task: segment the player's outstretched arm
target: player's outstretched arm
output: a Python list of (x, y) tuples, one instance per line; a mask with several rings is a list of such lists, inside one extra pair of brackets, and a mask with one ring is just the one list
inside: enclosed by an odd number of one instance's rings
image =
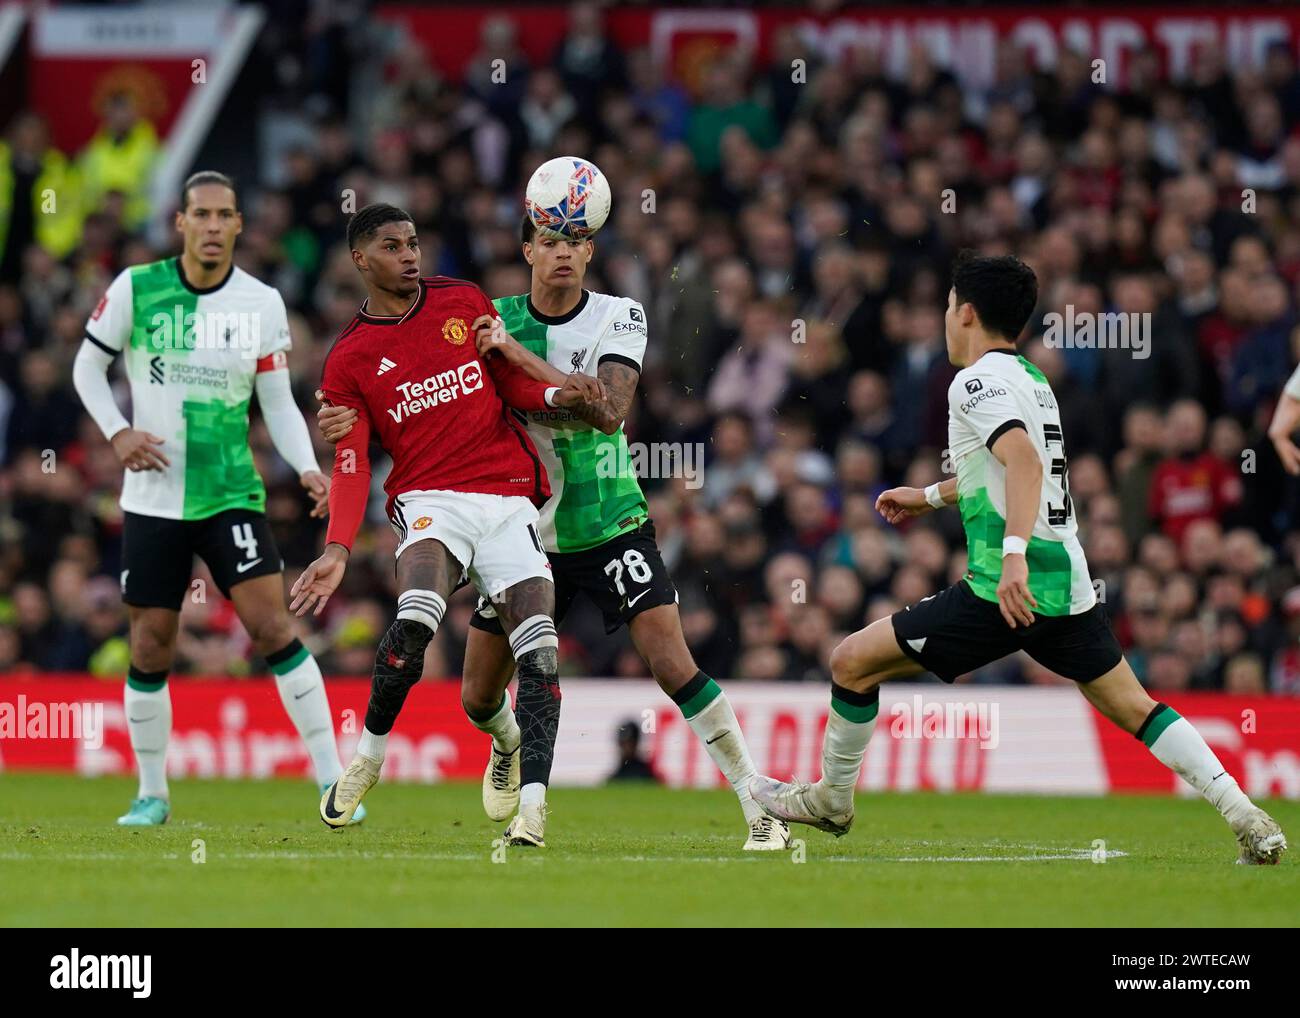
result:
[(912, 487), (897, 487), (881, 492), (876, 501), (876, 509), (889, 523), (896, 524), (907, 518), (919, 516), (957, 501), (957, 479), (953, 477), (921, 489)]
[(583, 402), (598, 402), (604, 398), (603, 384), (596, 378), (576, 372), (564, 376), (563, 385), (552, 385), (530, 377), (523, 369), (499, 356), (490, 356), (483, 359), (484, 366), (492, 379), (498, 395), (506, 406), (527, 412), (556, 407), (572, 408)]
[(503, 321), (494, 315), (482, 314), (472, 324), (479, 354), (486, 360), (490, 355), (499, 355), (534, 379), (555, 386), (563, 386), (566, 377), (564, 372), (525, 348), (506, 331)]
[(370, 425), (368, 417), (359, 416), (356, 428), (336, 448), (334, 470), (328, 490), (329, 518), (324, 552), (300, 575), (291, 588), (290, 610), (300, 617), (315, 606), (315, 615), (319, 615), (342, 580), (352, 545), (362, 522), (369, 491), (371, 472), (368, 456)]
[[(510, 366), (532, 379), (560, 389), (562, 393), (576, 385), (582, 396), (581, 402), (573, 403), (566, 394), (561, 402), (560, 393), (552, 396), (556, 406), (574, 408), (576, 416), (600, 427), (596, 420), (604, 421), (607, 426), (600, 429), (610, 433), (616, 429), (626, 411), (626, 407), (611, 428), (607, 424), (612, 415), (610, 408), (613, 397), (608, 391), (607, 375), (602, 369), (596, 379), (576, 372), (568, 375), (545, 360), (525, 348), (507, 333), (501, 319), (494, 315), (482, 314), (474, 321), (477, 349), (487, 363), (490, 357), (499, 356)], [(635, 389), (635, 375), (626, 402), (630, 405), (631, 394)]]
[(363, 519), (369, 488), (371, 473), (368, 459), (369, 421), (360, 417), (360, 426), (336, 448), (334, 474), (328, 489), (330, 520), (326, 536), (326, 545), (322, 555), (308, 566), (291, 587), (290, 610), (300, 617), (314, 607), (314, 615), (319, 615), (342, 580), (351, 548)]
[(1002, 552), (1002, 573), (997, 592), (1001, 612), (1008, 625), (1015, 629), (1018, 623), (1028, 626), (1034, 622), (1031, 606), (1036, 608), (1038, 604), (1029, 587), (1026, 552), (1040, 505), (1043, 476), (1042, 463), (1024, 428), (1017, 426), (1005, 431), (991, 447), (992, 454), (1006, 469), (1006, 521)]

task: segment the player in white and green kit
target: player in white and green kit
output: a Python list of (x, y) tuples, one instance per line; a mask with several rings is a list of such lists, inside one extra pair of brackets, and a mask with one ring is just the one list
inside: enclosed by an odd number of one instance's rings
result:
[[(119, 823), (130, 827), (162, 824), (171, 813), (165, 758), (171, 726), (171, 702), (166, 680), (173, 663), (182, 598), (198, 591), (191, 584), (193, 557), (201, 556), (248, 631), (255, 652), (269, 663), (284, 705), (306, 745), (319, 785), (332, 784), (341, 771), (330, 710), (318, 664), (292, 632), (281, 579), (282, 563), (264, 513), (266, 494), (248, 443), (249, 405), (255, 392), (270, 436), (314, 500), (313, 516), (324, 515), (329, 481), (319, 470), (307, 427), (292, 397), (286, 360), (290, 339), (285, 305), (279, 293), (233, 265), (233, 248), (243, 224), (233, 183), (221, 173), (201, 172), (186, 180), (175, 227), (184, 240), (181, 256), (129, 268), (118, 275), (90, 317), (74, 367), (74, 383), (86, 407), (126, 467), (121, 500), (124, 517), (122, 587), (129, 614), (131, 659), (124, 696), (127, 722), (140, 778), (139, 794)], [(128, 422), (116, 405), (106, 372), (119, 353), (124, 355), (134, 421)]]
[[(526, 215), (522, 227), (523, 254), (533, 269), (530, 293), (494, 300), (499, 320), (480, 319), (473, 324), (483, 355), (504, 356), (541, 380), (561, 385), (567, 372), (594, 374), (605, 384), (609, 400), (601, 406), (520, 414), (546, 468), (553, 494), (542, 509), (539, 531), (554, 573), (557, 626), (578, 594), (584, 593), (602, 610), (608, 634), (626, 623), (637, 651), (738, 794), (749, 832), (745, 850), (779, 850), (788, 847), (788, 827), (765, 814), (747, 790), (755, 770), (734, 712), (717, 682), (699, 669), (685, 642), (677, 606), (677, 593), (659, 550), (621, 425), (635, 394), (648, 337), (644, 309), (634, 300), (584, 290), (583, 281), (594, 243), (536, 235)], [(519, 819), (507, 832), (507, 840), (533, 844), (529, 831), (541, 832), (542, 818), (530, 814), (519, 790), (518, 729), (509, 727), (510, 700), (488, 692), (500, 689), (515, 663), (492, 604), (482, 597), (471, 623), (462, 684), (464, 706), (472, 721), (493, 735), (491, 756), (483, 782), (484, 808), (492, 819), (505, 819), (519, 802)], [(335, 442), (349, 430), (353, 412), (325, 406), (318, 415), (326, 438)]]
[(1240, 863), (1276, 864), (1287, 842), (1276, 822), (1248, 799), (1193, 726), (1169, 707), (1151, 699), (1127, 664), (1093, 588), (1080, 544), (1068, 488), (1066, 450), (1055, 396), (1043, 372), (1017, 353), (1015, 345), (1037, 302), (1037, 282), (1032, 270), (1013, 257), (977, 257), (967, 252), (956, 261), (944, 324), (949, 360), (960, 369), (949, 388), (949, 443), (957, 476), (924, 489), (894, 488), (879, 495), (876, 508), (892, 524), (956, 502), (967, 538), (968, 572), (956, 584), (846, 638), (833, 652), (831, 702), (823, 746), (821, 779), (813, 784), (756, 778), (753, 795), (774, 817), (810, 825), (838, 836), (847, 832), (854, 819), (853, 795), (878, 714), (880, 682), (930, 671), (946, 682), (1020, 649), (1051, 670), (1076, 681), (1082, 693), (1104, 716), (1137, 738), (1219, 810), (1238, 839)]

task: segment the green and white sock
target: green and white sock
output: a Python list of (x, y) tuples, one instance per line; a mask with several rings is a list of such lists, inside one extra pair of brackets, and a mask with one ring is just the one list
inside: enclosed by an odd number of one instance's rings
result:
[(296, 638), (280, 650), (267, 656), (267, 662), (275, 676), (276, 686), (285, 709), (294, 724), (308, 751), (318, 785), (333, 784), (342, 772), (328, 699), (318, 663), (301, 642)]
[(169, 800), (169, 790), (166, 775), (166, 754), (172, 723), (172, 709), (167, 681), (167, 671), (144, 672), (130, 665), (124, 692), (124, 703), (130, 739), (138, 769), (140, 798), (153, 797)]
[(830, 710), (824, 735), (822, 755), (822, 776), (819, 784), (833, 793), (836, 798), (852, 795), (859, 779), (867, 745), (875, 728), (879, 707), (879, 686), (864, 693), (857, 692), (832, 682)]
[(1135, 734), (1162, 763), (1180, 776), (1216, 808), (1235, 832), (1253, 808), (1253, 804), (1226, 770), (1195, 727), (1164, 703), (1158, 703)]
[(703, 743), (707, 753), (732, 786), (739, 799), (746, 821), (751, 822), (762, 813), (761, 807), (753, 801), (748, 788), (750, 782), (757, 774), (734, 711), (720, 686), (704, 672), (700, 671), (672, 696), (691, 729)]
[(503, 693), (501, 704), (491, 715), (485, 718), (477, 718), (466, 709), (466, 715), (475, 727), (491, 735), (494, 746), (498, 752), (509, 754), (519, 747), (521, 739), (521, 732), (512, 707), (509, 691)]

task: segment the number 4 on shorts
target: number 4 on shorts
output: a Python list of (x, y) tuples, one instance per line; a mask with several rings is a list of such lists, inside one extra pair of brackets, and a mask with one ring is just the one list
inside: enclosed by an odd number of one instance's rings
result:
[(244, 551), (246, 559), (251, 560), (256, 558), (258, 543), (250, 523), (246, 523), (232, 525), (232, 536), (235, 546)]

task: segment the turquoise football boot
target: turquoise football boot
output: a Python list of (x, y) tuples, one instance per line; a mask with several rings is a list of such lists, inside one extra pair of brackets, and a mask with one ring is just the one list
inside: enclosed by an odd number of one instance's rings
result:
[(170, 814), (170, 806), (167, 800), (156, 797), (143, 797), (133, 800), (127, 813), (117, 818), (117, 824), (121, 826), (159, 826), (166, 823)]
[[(353, 816), (346, 826), (351, 826), (359, 824), (366, 819), (367, 813), (364, 804), (359, 804), (356, 809)], [(331, 786), (330, 784), (325, 784), (320, 786), (322, 796), (326, 794)]]

